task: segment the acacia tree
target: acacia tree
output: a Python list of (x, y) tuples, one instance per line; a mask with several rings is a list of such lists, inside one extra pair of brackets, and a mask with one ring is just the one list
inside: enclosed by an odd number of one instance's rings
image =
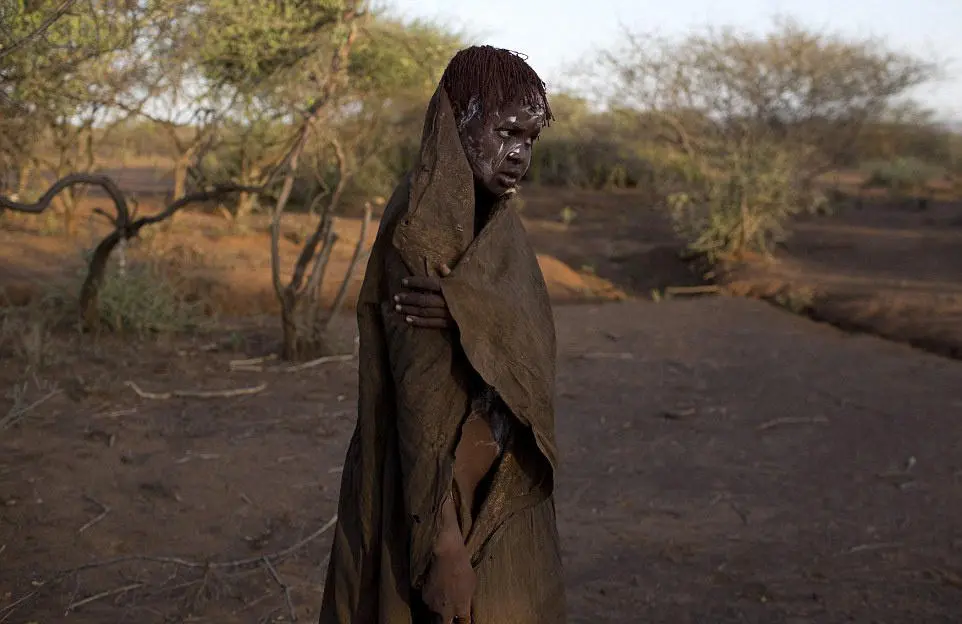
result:
[(789, 20), (778, 20), (768, 34), (758, 35), (713, 29), (675, 39), (629, 33), (621, 46), (602, 55), (601, 64), (616, 81), (609, 103), (635, 110), (649, 137), (651, 157), (664, 165), (669, 204), (676, 227), (689, 241), (691, 249), (714, 260), (751, 251), (765, 252), (783, 235), (782, 226), (786, 218), (813, 205), (812, 180), (847, 159), (866, 125), (880, 118), (912, 89), (933, 77), (936, 66), (915, 56), (894, 51), (876, 39), (852, 39), (806, 29)]
[[(95, 126), (99, 125), (101, 134), (106, 123), (112, 120), (108, 106), (115, 93), (128, 89), (145, 65), (145, 51), (141, 43), (160, 22), (153, 20), (159, 9), (158, 3), (151, 1), (132, 3), (115, 0), (92, 0), (77, 2), (39, 0), (34, 2), (15, 1), (4, 5), (3, 49), (0, 58), (0, 89), (9, 114), (4, 116), (2, 129), (9, 159), (19, 171), (17, 193), (22, 192), (31, 167), (36, 167), (48, 177), (59, 179), (70, 173), (90, 172), (95, 166), (94, 150)], [(56, 197), (69, 235), (74, 231), (76, 205), (82, 188), (72, 185)]]
[(110, 106), (149, 122), (167, 138), (166, 146), (173, 161), (172, 177), (173, 185), (170, 201), (175, 201), (203, 184), (195, 184), (193, 189), (188, 188), (189, 173), (213, 142), (222, 122), (234, 103), (222, 93), (223, 85), (205, 79), (201, 63), (205, 56), (201, 51), (208, 40), (204, 33), (194, 26), (197, 13), (204, 5), (194, 0), (163, 0), (164, 12), (162, 20), (145, 47), (149, 49), (151, 62), (146, 64), (138, 82), (132, 89), (119, 93)]
[[(51, 47), (47, 32), (70, 11), (76, 0), (66, 0), (58, 5), (27, 7), (18, 1), (6, 0), (0, 3), (0, 69), (0, 166), (3, 170), (0, 180), (0, 190), (17, 199), (28, 183), (33, 167), (29, 156), (42, 127), (41, 120), (30, 114), (30, 91), (24, 84), (30, 74), (38, 71), (38, 66), (27, 64), (31, 54), (46, 53)], [(42, 63), (50, 74), (68, 71), (82, 60), (85, 51), (79, 47), (67, 49), (61, 46), (59, 58), (44, 56), (46, 63)]]
[[(202, 80), (211, 91), (212, 98), (226, 110), (214, 143), (204, 159), (197, 163), (195, 175), (205, 183), (227, 178), (258, 186), (269, 178), (278, 162), (284, 158), (298, 134), (304, 112), (324, 88), (329, 75), (329, 59), (362, 9), (361, 3), (350, 0), (254, 0), (212, 0), (197, 5), (194, 15), (192, 40), (196, 42), (193, 51)], [(241, 222), (258, 207), (258, 196), (241, 194), (232, 212), (234, 218)]]

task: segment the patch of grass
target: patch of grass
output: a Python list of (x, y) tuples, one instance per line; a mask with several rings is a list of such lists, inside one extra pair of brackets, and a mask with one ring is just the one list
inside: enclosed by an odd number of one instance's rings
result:
[(575, 209), (570, 206), (564, 206), (564, 208), (560, 211), (559, 216), (560, 221), (567, 227), (577, 218), (577, 213)]
[(772, 297), (773, 302), (789, 311), (799, 315), (807, 315), (811, 310), (815, 302), (815, 293), (813, 289), (807, 287), (799, 288), (789, 288), (787, 287), (774, 294)]
[(52, 363), (56, 358), (57, 350), (50, 339), (49, 319), (45, 316), (39, 306), (31, 306), (24, 308), (0, 307), (0, 359), (23, 362), (28, 370), (38, 370)]

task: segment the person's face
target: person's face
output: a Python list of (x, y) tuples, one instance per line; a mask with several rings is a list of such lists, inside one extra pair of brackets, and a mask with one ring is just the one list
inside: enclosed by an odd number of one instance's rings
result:
[(477, 183), (497, 198), (513, 190), (527, 171), (531, 160), (533, 144), (540, 134), (545, 121), (545, 111), (543, 107), (507, 102), (501, 109), (472, 117), (461, 127), (460, 134), (463, 147)]

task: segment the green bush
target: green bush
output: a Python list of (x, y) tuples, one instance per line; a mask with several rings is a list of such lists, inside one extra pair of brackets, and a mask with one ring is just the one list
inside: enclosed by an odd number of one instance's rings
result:
[(821, 204), (820, 198), (811, 192), (806, 192), (798, 182), (793, 154), (775, 145), (760, 145), (742, 154), (732, 150), (715, 170), (700, 170), (688, 163), (673, 172), (674, 177), (682, 179), (681, 190), (667, 194), (668, 211), (676, 232), (686, 240), (690, 251), (705, 258), (710, 263), (729, 258), (737, 258), (747, 253), (769, 254), (775, 245), (786, 237), (785, 222), (794, 215), (807, 211), (815, 211)]
[(603, 139), (584, 141), (572, 138), (545, 138), (536, 145), (527, 179), (533, 183), (548, 186), (561, 186), (603, 190), (633, 188), (652, 183), (653, 169), (649, 163), (635, 155), (625, 146)]
[(917, 192), (921, 190), (930, 182), (946, 175), (944, 168), (913, 157), (901, 157), (892, 160), (882, 161), (872, 161), (864, 164), (862, 169), (868, 175), (864, 184), (865, 188), (882, 188), (897, 192)]
[(174, 333), (196, 328), (206, 320), (202, 303), (185, 299), (178, 291), (175, 280), (154, 262), (131, 263), (122, 274), (115, 265), (108, 272), (101, 287), (99, 303), (100, 318), (105, 326), (113, 331), (128, 332), (140, 335), (162, 333)]
[[(183, 295), (177, 279), (161, 262), (151, 259), (134, 261), (128, 260), (123, 268), (117, 263), (116, 258), (108, 267), (99, 291), (98, 310), (103, 329), (143, 337), (151, 335), (175, 333), (197, 328), (209, 322), (202, 302), (191, 300)], [(91, 253), (86, 251), (82, 269), (77, 272), (75, 278), (53, 282), (48, 290), (36, 304), (40, 314), (48, 320), (48, 326), (55, 327), (77, 318), (80, 286), (85, 276)]]

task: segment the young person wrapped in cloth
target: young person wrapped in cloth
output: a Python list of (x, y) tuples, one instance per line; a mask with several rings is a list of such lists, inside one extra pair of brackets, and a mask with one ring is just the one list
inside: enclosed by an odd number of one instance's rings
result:
[(530, 163), (533, 144), (552, 117), (542, 80), (518, 54), (482, 45), (462, 50), (451, 60), (427, 109), (418, 162), (387, 203), (356, 307), (360, 337), (358, 422), (344, 462), (339, 511), (319, 622), (325, 624), (559, 624), (565, 621), (564, 585), (553, 497), (556, 451), (554, 429), (555, 330), (545, 282), (518, 215), (508, 202)]

